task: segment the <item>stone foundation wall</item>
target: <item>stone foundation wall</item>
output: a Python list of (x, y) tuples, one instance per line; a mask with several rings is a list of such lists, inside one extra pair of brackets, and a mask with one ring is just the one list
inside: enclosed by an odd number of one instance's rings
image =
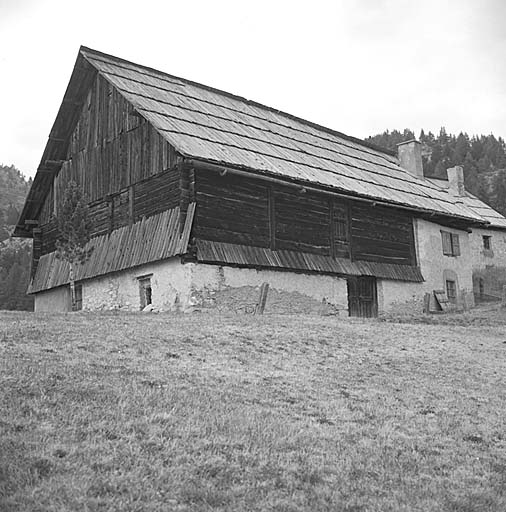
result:
[(141, 266), (82, 282), (83, 290), (83, 310), (103, 310), (120, 309), (138, 312), (141, 308), (141, 299), (139, 279), (148, 275), (151, 279), (152, 295), (152, 307), (159, 311), (176, 310), (184, 307), (188, 304), (189, 298), (190, 269), (181, 263), (179, 258), (162, 261)]
[(412, 314), (421, 313), (423, 310), (423, 299), (425, 291), (424, 283), (416, 283), (387, 280), (378, 280), (377, 286), (378, 296), (378, 309), (379, 315), (389, 313)]
[[(145, 265), (82, 282), (83, 310), (102, 310), (119, 309), (139, 311), (141, 307), (140, 278), (150, 276), (152, 307), (159, 311), (216, 309), (221, 311), (252, 312), (259, 298), (260, 288), (264, 282), (270, 284), (265, 313), (299, 313), (348, 315), (347, 281), (341, 277), (270, 270), (248, 269), (198, 263), (182, 264), (179, 257)], [(468, 233), (459, 231), (461, 256), (449, 257), (442, 254), (441, 226), (425, 221), (417, 220), (415, 229), (418, 261), (425, 279), (424, 283), (418, 283), (384, 280), (377, 280), (379, 314), (392, 312), (403, 313), (420, 313), (423, 308), (424, 293), (445, 289), (445, 278), (456, 279), (459, 297), (465, 297), (467, 307), (474, 305), (472, 293), (473, 288)], [(49, 291), (36, 294), (35, 301), (36, 311), (69, 311), (68, 286)]]
[(338, 277), (266, 270), (246, 269), (203, 264), (192, 265), (191, 292), (191, 303), (195, 309), (204, 309), (215, 308), (219, 310), (224, 310), (240, 312), (252, 312), (259, 298), (261, 284), (265, 282), (269, 283), (269, 290), (265, 309), (265, 313), (296, 313), (348, 315), (347, 287), (345, 279)]

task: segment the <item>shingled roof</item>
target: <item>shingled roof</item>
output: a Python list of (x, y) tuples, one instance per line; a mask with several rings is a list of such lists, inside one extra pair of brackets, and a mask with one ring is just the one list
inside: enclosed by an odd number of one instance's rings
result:
[[(440, 216), (452, 217), (473, 223), (487, 223), (463, 204), (454, 203), (446, 193), (433, 183), (413, 176), (400, 167), (395, 155), (357, 139), (243, 98), (86, 48), (81, 47), (71, 80), (54, 126), (33, 186), (16, 231), (17, 236), (27, 236), (24, 220), (34, 218), (50, 185), (49, 176), (39, 176), (40, 172), (49, 172), (43, 161), (48, 158), (64, 158), (65, 139), (79, 113), (79, 95), (97, 72), (114, 86), (155, 128), (182, 156), (204, 162), (228, 166), (327, 189)], [(68, 109), (74, 104), (74, 112)]]
[(497, 229), (506, 229), (506, 218), (498, 212), (475, 196), (466, 190), (464, 196), (455, 196), (450, 193), (448, 180), (436, 178), (427, 178), (427, 181), (445, 190), (454, 202), (460, 202), (466, 206), (470, 210), (485, 221), (490, 223), (489, 227)]

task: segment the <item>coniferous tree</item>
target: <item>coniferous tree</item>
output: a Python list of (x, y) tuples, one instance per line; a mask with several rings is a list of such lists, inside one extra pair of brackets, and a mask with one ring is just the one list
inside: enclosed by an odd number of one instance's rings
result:
[(8, 225), (15, 225), (17, 222), (19, 217), (19, 213), (16, 207), (11, 203), (7, 209), (6, 213), (5, 214), (5, 223)]
[[(502, 178), (494, 179), (499, 171), (506, 170), (506, 147), (504, 139), (490, 135), (475, 135), (471, 138), (463, 131), (457, 136), (447, 133), (443, 126), (437, 135), (421, 130), (419, 140), (423, 145), (423, 152), (424, 174), (429, 177), (447, 178), (446, 170), (456, 165), (463, 165), (466, 189), (487, 203), (501, 206), (501, 202), (494, 190), (497, 184), (502, 195)], [(378, 135), (367, 139), (376, 144), (395, 150), (396, 145), (409, 130), (405, 129), (402, 133), (396, 130)]]
[(453, 162), (458, 165), (462, 165), (468, 154), (470, 150), (470, 147), (468, 137), (461, 132), (457, 138), (455, 143), (454, 156)]
[(83, 264), (89, 259), (92, 250), (86, 247), (90, 239), (91, 231), (91, 225), (87, 203), (80, 188), (74, 181), (70, 181), (65, 190), (63, 203), (60, 210), (54, 218), (59, 232), (56, 244), (58, 257), (69, 263), (69, 279), (71, 294), (72, 309), (74, 310), (76, 305), (75, 288), (75, 265), (79, 263)]
[(504, 215), (506, 215), (506, 172), (497, 173), (493, 180), (493, 184), (494, 196), (491, 202), (493, 207), (498, 211)]
[(466, 154), (464, 161), (460, 164), (463, 165), (465, 186), (468, 191), (476, 195), (481, 189), (481, 196), (484, 193), (482, 184), (480, 180), (479, 181), (478, 170), (475, 161), (474, 161), (470, 152)]
[(9, 295), (6, 297), (4, 307), (9, 310), (16, 310), (21, 297), (25, 293), (20, 288), (20, 284), (22, 280), (22, 269), (19, 263), (15, 262), (13, 266), (10, 268), (9, 272), (5, 281), (6, 285)]

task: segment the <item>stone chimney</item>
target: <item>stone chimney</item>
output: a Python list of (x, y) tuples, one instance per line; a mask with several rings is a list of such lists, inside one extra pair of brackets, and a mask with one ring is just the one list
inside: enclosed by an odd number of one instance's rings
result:
[(398, 144), (397, 146), (399, 159), (401, 167), (416, 177), (423, 178), (423, 169), (422, 158), (421, 143), (414, 139)]
[(447, 173), (449, 185), (449, 191), (452, 195), (460, 197), (464, 196), (465, 194), (464, 180), (463, 167), (459, 166), (455, 166), (447, 169)]

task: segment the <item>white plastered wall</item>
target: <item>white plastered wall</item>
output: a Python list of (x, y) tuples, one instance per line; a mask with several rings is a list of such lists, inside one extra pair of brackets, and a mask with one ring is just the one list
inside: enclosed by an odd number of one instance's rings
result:
[[(274, 291), (271, 295), (277, 296), (277, 306), (286, 299), (287, 305), (280, 311), (290, 311), (291, 304), (296, 303), (298, 307), (305, 297), (315, 302), (331, 305), (334, 311), (344, 315), (348, 313), (347, 285), (345, 278), (332, 276), (269, 270), (248, 269), (198, 263), (182, 264), (179, 258), (148, 264), (83, 282), (83, 310), (120, 309), (135, 311), (140, 309), (139, 277), (151, 275), (152, 297), (153, 307), (159, 310), (190, 310), (219, 300), (217, 293), (238, 289), (246, 290), (245, 294), (227, 298), (231, 300), (256, 302), (258, 295), (256, 290), (265, 282), (269, 283), (270, 289)], [(380, 314), (392, 311), (406, 311), (421, 312), (424, 293), (445, 288), (445, 275), (456, 275), (460, 296), (466, 295), (466, 305), (472, 305), (472, 259), (469, 233), (442, 227), (437, 224), (422, 220), (415, 220), (415, 234), (418, 263), (425, 279), (424, 283), (416, 283), (378, 279), (378, 309)], [(36, 294), (35, 299), (35, 311), (69, 311), (68, 286)], [(442, 249), (441, 229), (459, 234), (461, 255), (457, 257), (444, 256)], [(286, 298), (283, 293), (293, 295)]]
[[(478, 300), (493, 300), (493, 296), (497, 299), (503, 296), (503, 288), (506, 284), (506, 230), (474, 229), (470, 235), (470, 241), (472, 256), (472, 260), (474, 291)], [(491, 236), (491, 250), (484, 249), (483, 236)]]
[[(178, 310), (187, 311), (211, 304), (219, 308), (232, 309), (257, 302), (259, 295), (259, 288), (266, 281), (270, 287), (266, 311), (289, 312), (305, 311), (316, 312), (319, 304), (335, 313), (348, 315), (347, 288), (346, 279), (332, 276), (265, 270), (248, 269), (198, 263), (190, 263), (182, 264), (179, 257), (110, 274), (81, 282), (83, 299), (83, 310), (106, 310), (119, 309), (139, 312), (141, 302), (140, 295), (139, 278), (150, 276), (152, 291), (152, 306), (158, 311)], [(71, 308), (68, 296), (68, 287), (61, 287), (57, 289), (35, 294), (36, 309), (51, 307), (51, 311), (67, 311)], [(55, 297), (66, 297), (68, 305), (64, 309), (62, 300), (55, 300)]]
[(377, 284), (378, 302), (378, 310), (379, 314), (392, 312), (401, 313), (420, 313), (423, 309), (423, 298), (425, 291), (424, 283), (418, 283), (389, 280), (378, 280)]
[(99, 277), (82, 282), (83, 290), (83, 310), (98, 310), (121, 309), (133, 311), (139, 311), (141, 302), (140, 295), (139, 278), (149, 276), (151, 280), (152, 296), (152, 306), (160, 311), (179, 309), (189, 302), (189, 283), (190, 276), (188, 267), (182, 264), (179, 258), (156, 262)]
[[(472, 232), (469, 236), (470, 240), (470, 247), (473, 259), (472, 264), (473, 270), (481, 270), (486, 268), (491, 265), (498, 267), (506, 267), (506, 230), (475, 229), (473, 228)], [(491, 236), (491, 250), (485, 250), (483, 244), (483, 236)]]
[[(445, 290), (445, 276), (456, 276), (459, 295), (463, 301), (465, 296), (466, 306), (472, 306), (474, 302), (472, 293), (473, 289), (472, 272), (472, 254), (469, 233), (466, 231), (449, 228), (425, 220), (417, 219), (415, 223), (415, 233), (418, 262), (425, 280), (423, 288), (425, 293), (435, 290)], [(443, 254), (441, 230), (448, 231), (459, 235), (460, 256), (448, 256)]]
[[(258, 293), (250, 288), (257, 289), (265, 282), (269, 284), (269, 290), (266, 311), (269, 309), (271, 297), (275, 296), (277, 311), (290, 311), (291, 306), (294, 313), (300, 308), (304, 311), (304, 306), (310, 303), (314, 305), (321, 304), (331, 305), (334, 312), (344, 315), (348, 314), (347, 288), (346, 279), (333, 276), (299, 273), (270, 270), (262, 270), (203, 264), (191, 264), (192, 304), (198, 306), (215, 297), (226, 299), (224, 292), (230, 290), (249, 289), (249, 297), (236, 294), (237, 299), (254, 303), (258, 298)], [(300, 303), (304, 296), (308, 299), (306, 304)], [(281, 304), (284, 300), (286, 304)]]

